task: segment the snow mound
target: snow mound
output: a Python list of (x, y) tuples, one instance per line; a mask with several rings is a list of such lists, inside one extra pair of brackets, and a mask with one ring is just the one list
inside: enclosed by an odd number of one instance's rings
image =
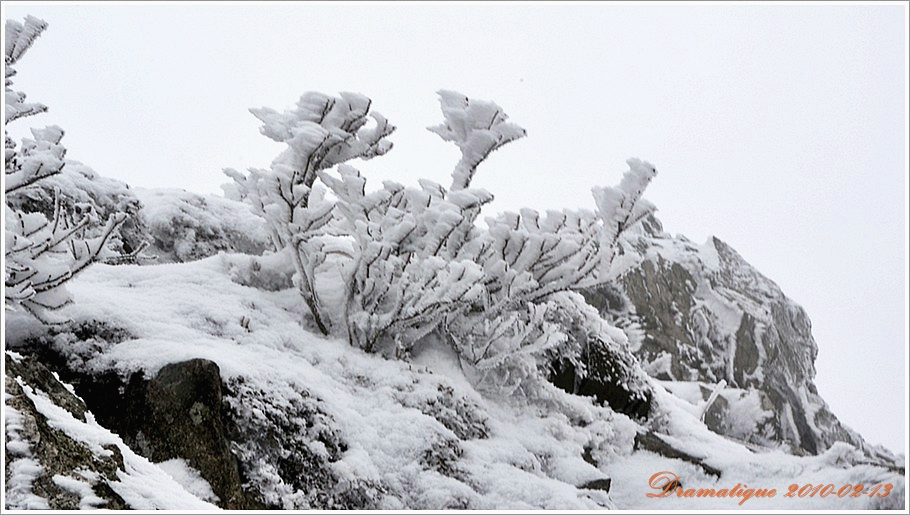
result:
[(139, 214), (148, 229), (151, 247), (144, 253), (158, 256), (157, 262), (163, 263), (192, 261), (216, 254), (220, 251), (239, 252), (256, 255), (272, 247), (266, 236), (265, 222), (250, 212), (249, 207), (241, 203), (213, 194), (201, 195), (177, 189), (154, 189), (134, 188), (135, 194), (143, 206)]

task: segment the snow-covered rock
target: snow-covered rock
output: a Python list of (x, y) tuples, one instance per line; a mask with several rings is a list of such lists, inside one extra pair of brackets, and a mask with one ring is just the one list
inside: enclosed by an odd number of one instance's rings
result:
[(136, 188), (135, 193), (143, 206), (138, 215), (148, 231), (149, 248), (145, 254), (157, 256), (156, 263), (187, 262), (207, 257), (223, 251), (258, 255), (273, 247), (268, 238), (264, 220), (250, 212), (249, 207), (239, 202), (215, 195), (202, 195), (176, 189), (150, 189)]
[(898, 458), (884, 448), (867, 445), (859, 434), (842, 424), (819, 395), (813, 382), (818, 349), (811, 333), (811, 323), (805, 310), (787, 297), (776, 284), (755, 269), (727, 244), (713, 236), (703, 246), (665, 232), (653, 215), (624, 236), (615, 263), (613, 283), (599, 290), (587, 292), (587, 297), (606, 316), (625, 328), (646, 371), (676, 393), (684, 389), (670, 382), (692, 382), (697, 385), (689, 402), (703, 403), (718, 381), (725, 380), (727, 385), (705, 419), (713, 430), (750, 443), (774, 448), (783, 443), (794, 453), (822, 454), (839, 440), (860, 448), (871, 458), (884, 463), (896, 464)]
[(145, 458), (132, 451), (118, 435), (99, 425), (82, 400), (73, 391), (71, 386), (60, 381), (56, 375), (32, 357), (9, 352), (5, 354), (6, 373), (5, 384), (6, 495), (4, 509), (188, 509), (207, 510), (216, 507), (190, 493), (169, 475)]

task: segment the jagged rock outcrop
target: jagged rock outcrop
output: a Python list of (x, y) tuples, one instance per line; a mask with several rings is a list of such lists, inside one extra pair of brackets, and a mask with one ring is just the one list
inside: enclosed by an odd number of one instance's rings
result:
[(5, 382), (6, 406), (6, 454), (5, 470), (7, 485), (7, 507), (37, 509), (78, 509), (84, 507), (103, 507), (109, 509), (124, 509), (129, 507), (120, 496), (109, 487), (108, 482), (117, 480), (117, 471), (124, 469), (123, 457), (115, 445), (104, 445), (107, 456), (97, 454), (85, 443), (79, 441), (48, 422), (47, 417), (40, 413), (33, 398), (25, 393), (43, 392), (53, 404), (67, 411), (73, 417), (85, 423), (87, 410), (85, 404), (62, 384), (55, 375), (34, 358), (5, 354), (6, 376)]
[(856, 432), (841, 424), (822, 399), (813, 383), (817, 348), (807, 313), (724, 242), (714, 237), (698, 246), (684, 237), (669, 235), (652, 215), (621, 239), (621, 248), (614, 264), (615, 281), (603, 287), (585, 293), (587, 298), (603, 315), (625, 329), (633, 342), (634, 351), (651, 377), (664, 381), (701, 382), (701, 399), (706, 399), (712, 385), (724, 379), (728, 386), (705, 420), (716, 431), (756, 444), (772, 447), (785, 443), (796, 453), (819, 454), (840, 440), (863, 449), (868, 456), (888, 462), (895, 459), (885, 449), (868, 446)]

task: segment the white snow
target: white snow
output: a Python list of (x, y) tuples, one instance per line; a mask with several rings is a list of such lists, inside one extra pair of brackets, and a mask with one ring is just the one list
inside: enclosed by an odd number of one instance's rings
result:
[(199, 471), (187, 464), (185, 460), (177, 458), (155, 464), (170, 476), (188, 492), (205, 501), (213, 502), (217, 502), (218, 498), (213, 492), (210, 484), (200, 475)]
[(87, 482), (66, 476), (57, 474), (52, 477), (52, 481), (58, 486), (75, 494), (80, 497), (80, 509), (96, 509), (106, 504), (105, 500), (97, 496), (94, 492), (91, 485)]
[(16, 352), (7, 350), (6, 355), (13, 359), (17, 363), (21, 361), (24, 357), (20, 354)]
[[(44, 469), (33, 456), (30, 446), (21, 434), (24, 429), (24, 418), (20, 412), (9, 405), (4, 405), (5, 438), (5, 458), (8, 462), (8, 475), (5, 484), (5, 500), (4, 507), (8, 509), (50, 509), (47, 500), (34, 494), (32, 490), (32, 483)], [(5, 399), (9, 397), (9, 393), (4, 392)]]
[[(46, 499), (36, 495), (32, 491), (32, 483), (44, 469), (34, 458), (22, 458), (14, 459), (10, 459), (9, 466), (9, 476), (6, 483), (5, 509), (50, 509)], [(9, 410), (6, 415), (9, 416)]]
[(720, 270), (720, 261), (714, 241), (714, 237), (710, 237), (705, 243), (698, 248), (699, 252), (698, 253), (699, 258), (704, 265), (710, 270), (716, 272)]

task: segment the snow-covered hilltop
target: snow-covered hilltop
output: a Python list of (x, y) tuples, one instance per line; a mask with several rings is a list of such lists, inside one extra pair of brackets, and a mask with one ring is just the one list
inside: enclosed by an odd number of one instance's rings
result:
[[(4, 380), (4, 509), (652, 509), (853, 509), (905, 507), (905, 458), (869, 445), (835, 418), (812, 386), (816, 350), (806, 313), (717, 238), (701, 246), (663, 232), (642, 192), (657, 173), (652, 164), (633, 158), (617, 187), (593, 187), (593, 210), (503, 213), (483, 221), (478, 217), (493, 195), (470, 184), (487, 155), (525, 134), (496, 104), (440, 91), (444, 123), (430, 129), (462, 151), (449, 187), (424, 179), (416, 187), (387, 182), (373, 189), (348, 160), (377, 158), (390, 150), (393, 127), (363, 95), (305, 93), (291, 110), (253, 109), (265, 135), (288, 146), (268, 168), (226, 172), (233, 180), (225, 197), (174, 190), (136, 190), (65, 158), (61, 128), (36, 130), (19, 145), (6, 137)], [(7, 23), (7, 122), (44, 110), (10, 89), (13, 66), (44, 28), (43, 21)]]

